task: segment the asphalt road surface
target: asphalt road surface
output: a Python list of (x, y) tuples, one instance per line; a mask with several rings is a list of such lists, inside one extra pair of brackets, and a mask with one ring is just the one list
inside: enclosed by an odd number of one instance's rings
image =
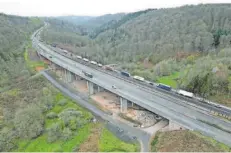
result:
[[(143, 90), (135, 85), (119, 79), (81, 64), (60, 55), (60, 54), (56, 53), (45, 46), (41, 44), (44, 50), (47, 50), (42, 54), (49, 59), (50, 53), (52, 56), (51, 61), (86, 79), (87, 79), (102, 87), (131, 101), (143, 107), (160, 115), (176, 122), (190, 129), (200, 131), (200, 132), (213, 138), (230, 146), (231, 146), (231, 134), (227, 132), (210, 125), (203, 122), (204, 121), (217, 125), (223, 129), (229, 130), (231, 129), (231, 125), (230, 123), (200, 111), (191, 106), (186, 106), (179, 103), (179, 99), (170, 98), (168, 97), (164, 97), (158, 93), (154, 94)], [(92, 79), (88, 78), (82, 74), (82, 70), (92, 73), (94, 77)], [(116, 85), (118, 89), (111, 89), (112, 85)]]
[[(115, 131), (115, 127), (120, 127), (118, 128), (123, 129), (123, 132), (126, 133), (132, 137), (136, 137), (139, 142), (140, 140), (141, 146), (141, 152), (148, 152), (149, 150), (149, 145), (150, 135), (147, 133), (137, 128), (132, 127), (124, 123), (114, 119), (112, 117), (100, 110), (96, 107), (76, 94), (76, 93), (71, 92), (66, 88), (58, 83), (58, 82), (45, 72), (41, 72), (43, 76), (47, 78), (53, 85), (66, 95), (70, 97), (76, 101), (77, 103), (91, 111), (94, 115), (99, 116), (106, 121), (109, 121), (108, 125), (111, 129)], [(128, 139), (128, 137), (125, 138)], [(113, 124), (113, 128), (112, 126)]]

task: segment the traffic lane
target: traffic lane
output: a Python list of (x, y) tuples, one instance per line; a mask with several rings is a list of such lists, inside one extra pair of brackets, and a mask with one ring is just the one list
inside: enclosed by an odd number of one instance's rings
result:
[[(108, 87), (108, 82), (111, 83), (109, 86), (111, 86), (115, 84), (117, 84), (118, 90), (120, 90), (125, 93), (129, 94), (131, 93), (137, 95), (148, 102), (153, 100), (154, 99), (158, 104), (167, 106), (170, 108), (172, 108), (178, 112), (182, 112), (184, 115), (189, 114), (190, 117), (197, 118), (200, 120), (205, 121), (210, 121), (212, 125), (213, 124), (216, 124), (223, 128), (227, 130), (230, 130), (231, 124), (219, 119), (212, 116), (208, 116), (197, 111), (193, 111), (192, 109), (188, 109), (187, 107), (183, 107), (182, 105), (176, 105), (176, 104), (155, 96), (154, 98), (152, 94), (145, 92), (141, 92), (143, 91), (138, 88), (140, 87), (135, 86), (132, 84), (126, 85), (127, 82), (121, 80), (121, 82), (116, 78), (108, 76), (107, 74), (107, 77), (104, 73), (100, 74), (100, 72), (93, 69), (94, 70), (89, 69), (89, 67), (84, 66), (76, 62), (62, 56), (58, 54), (59, 59), (60, 58), (63, 57), (63, 61), (70, 64), (69, 66), (73, 66), (80, 67), (83, 69), (88, 69), (84, 71), (86, 71), (90, 72), (94, 75), (93, 79), (95, 80), (100, 79), (98, 80), (103, 80), (107, 82), (107, 83), (103, 85)], [(130, 85), (134, 87), (132, 87), (128, 86)], [(134, 90), (137, 89), (139, 90)]]
[[(142, 97), (143, 100), (149, 101), (153, 101), (153, 98), (158, 104), (163, 105), (168, 106), (168, 107), (181, 112), (185, 115), (188, 115), (193, 118), (197, 118), (201, 120), (207, 121), (208, 119), (211, 123), (212, 120), (212, 124), (216, 124), (220, 126), (225, 129), (230, 130), (231, 124), (219, 119), (220, 118), (217, 119), (210, 115), (208, 115), (208, 116), (197, 111), (196, 112), (191, 109), (189, 109), (186, 107), (181, 105), (177, 105), (174, 103), (166, 101), (161, 98), (155, 96), (155, 98), (152, 94), (145, 92), (139, 92), (143, 90), (136, 86), (131, 87), (125, 84), (125, 81), (122, 81), (122, 83), (118, 82), (118, 79), (115, 78), (111, 79), (111, 77), (109, 77), (103, 74), (99, 74), (98, 71), (93, 71), (87, 68), (89, 67), (83, 66), (71, 60), (66, 58), (68, 60), (62, 59), (62, 60), (66, 62), (71, 64), (71, 66), (74, 65), (74, 66), (82, 69), (82, 70), (87, 69), (87, 70), (84, 70), (90, 72), (94, 75), (93, 80), (104, 80), (105, 82), (104, 86), (108, 86), (108, 84), (110, 88), (112, 85), (116, 85), (117, 87), (116, 91), (117, 90), (121, 90), (121, 92), (129, 94), (132, 92), (132, 94), (139, 95), (137, 96)], [(60, 58), (62, 57), (62, 56), (58, 54)], [(130, 85), (132, 86), (132, 84), (128, 84)]]
[(92, 105), (88, 102), (84, 100), (80, 97), (73, 93), (72, 93), (67, 89), (62, 86), (55, 80), (45, 72), (41, 72), (47, 79), (59, 89), (67, 95), (76, 100), (77, 100), (77, 104), (78, 103), (89, 110), (94, 114), (101, 117), (103, 119), (110, 122), (108, 123), (111, 124), (118, 126), (123, 129), (127, 133), (133, 137), (135, 136), (138, 139), (142, 142), (144, 147), (142, 151), (144, 152), (148, 152), (149, 151), (148, 148), (150, 137), (151, 136), (147, 133), (143, 131), (130, 126), (122, 122), (116, 120), (111, 117), (110, 117), (105, 113), (100, 110), (93, 105)]

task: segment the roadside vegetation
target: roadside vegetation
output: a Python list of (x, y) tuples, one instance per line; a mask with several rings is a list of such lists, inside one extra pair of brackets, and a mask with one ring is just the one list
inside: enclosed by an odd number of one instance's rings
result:
[(195, 132), (187, 131), (173, 131), (169, 132), (158, 132), (155, 136), (151, 143), (151, 151), (154, 152), (227, 152), (231, 151), (231, 148), (212, 139), (201, 135), (201, 134)]

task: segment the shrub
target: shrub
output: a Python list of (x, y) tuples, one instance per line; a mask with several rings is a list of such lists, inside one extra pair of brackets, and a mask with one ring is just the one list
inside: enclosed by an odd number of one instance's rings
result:
[(65, 106), (67, 103), (66, 99), (63, 99), (59, 101), (58, 104), (58, 105), (63, 106)]
[(78, 145), (76, 146), (72, 149), (72, 152), (78, 152), (79, 150), (79, 146)]
[(46, 118), (51, 119), (57, 118), (58, 116), (55, 112), (51, 112), (47, 114), (46, 117)]
[(4, 152), (12, 150), (15, 146), (16, 146), (14, 142), (15, 136), (14, 132), (10, 129), (6, 128), (3, 128), (0, 132), (0, 150), (1, 152), (6, 151)]
[(34, 138), (40, 135), (43, 131), (44, 120), (43, 115), (40, 109), (33, 105), (32, 105), (27, 108), (20, 110), (17, 112), (16, 113), (14, 121), (14, 126), (17, 132), (19, 137), (24, 138), (30, 138), (28, 139)]
[(63, 132), (62, 139), (66, 141), (67, 140), (71, 138), (72, 136), (72, 132), (69, 128), (65, 127), (67, 128), (64, 128)]
[(78, 121), (76, 119), (72, 119), (71, 121), (70, 119), (69, 126), (72, 131), (73, 131), (77, 130), (78, 126), (77, 128), (78, 124)]
[(60, 123), (53, 123), (51, 127), (47, 129), (48, 137), (47, 141), (50, 143), (55, 141), (59, 139), (62, 135), (62, 128)]

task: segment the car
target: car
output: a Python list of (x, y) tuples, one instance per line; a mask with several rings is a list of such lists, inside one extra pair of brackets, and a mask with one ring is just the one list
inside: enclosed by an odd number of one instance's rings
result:
[(133, 127), (138, 127), (138, 124), (133, 124)]
[(111, 86), (113, 87), (111, 88), (116, 89), (116, 86), (114, 85)]
[(121, 71), (121, 75), (125, 76), (126, 77), (130, 77), (131, 76), (130, 73), (123, 71)]

